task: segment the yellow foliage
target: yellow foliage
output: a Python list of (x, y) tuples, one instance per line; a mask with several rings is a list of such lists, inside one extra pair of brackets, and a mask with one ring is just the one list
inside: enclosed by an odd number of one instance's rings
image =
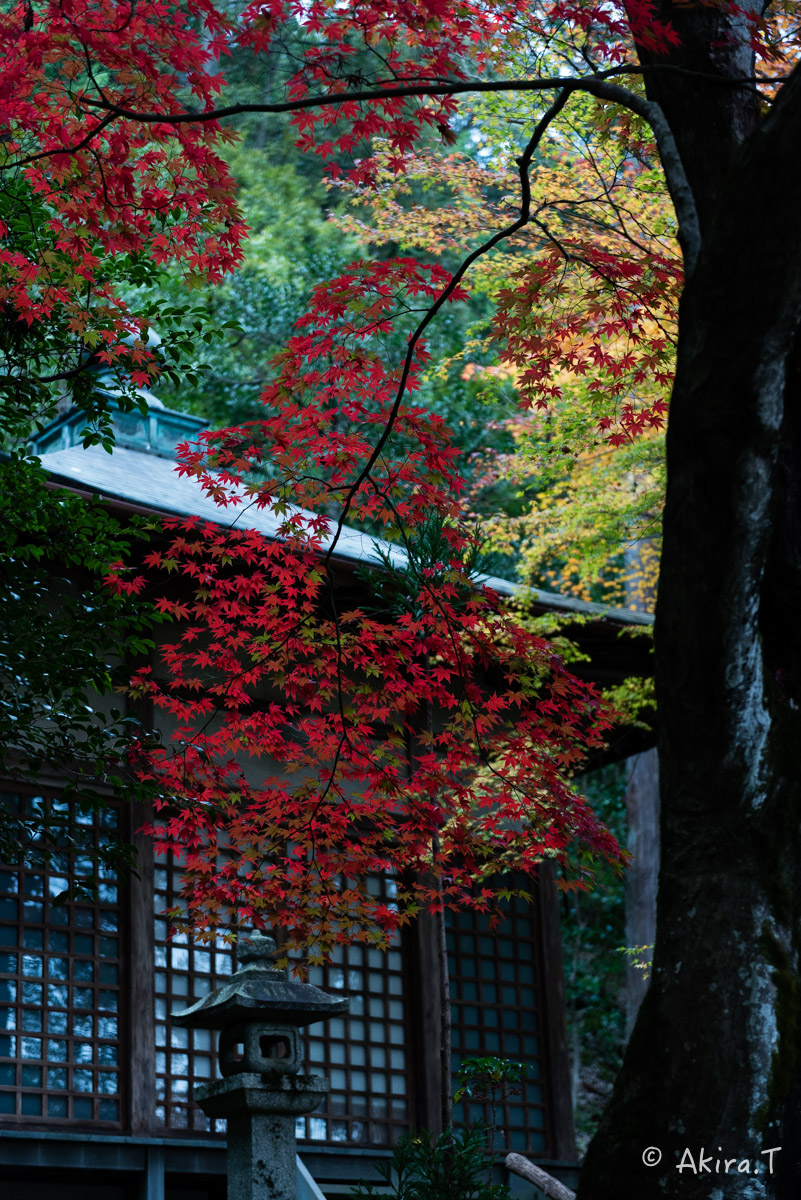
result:
[[(430, 372), (444, 379), (455, 369), (465, 378), (480, 378), (488, 399), (499, 386), (513, 384), (529, 404), (509, 426), (516, 452), (485, 461), (476, 489), (501, 480), (514, 486), (527, 503), (524, 515), (512, 518), (504, 511), (482, 521), (489, 547), (518, 557), (520, 577), (534, 585), (620, 606), (651, 610), (656, 592), (664, 464), (661, 416), (670, 388), (680, 270), (673, 211), (649, 134), (637, 117), (591, 98), (577, 96), (553, 124), (537, 152), (531, 173), (531, 220), (471, 268), (470, 288), (498, 302), (535, 281), (531, 310), (515, 308), (513, 328), (523, 340), (521, 353), (511, 353), (495, 329), (475, 328), (457, 357), (431, 364)], [(384, 162), (374, 195), (355, 194), (339, 225), (364, 241), (458, 260), (515, 219), (520, 205), (519, 155), (522, 141), (543, 113), (546, 99), (535, 95), (483, 95), (471, 102), (470, 131), (461, 152), (421, 152), (405, 176), (391, 172), (389, 147), (377, 149)], [(544, 59), (529, 63), (527, 46), (504, 48), (518, 74), (544, 68)], [(539, 266), (551, 272), (543, 289), (535, 287)]]

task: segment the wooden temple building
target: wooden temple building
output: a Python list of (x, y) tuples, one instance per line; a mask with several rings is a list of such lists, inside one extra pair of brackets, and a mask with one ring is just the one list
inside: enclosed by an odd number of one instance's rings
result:
[[(143, 815), (129, 806), (86, 818), (98, 839), (116, 822), (140, 848), (139, 878), (103, 878), (95, 899), (54, 903), (68, 882), (52, 864), (0, 868), (0, 1177), (3, 1200), (217, 1200), (225, 1195), (224, 1130), (190, 1102), (193, 1081), (209, 1080), (215, 1067), (212, 1033), (173, 1026), (169, 1015), (218, 985), (235, 967), (230, 944), (204, 945), (169, 933), (163, 913), (177, 894), (179, 864), (154, 857), (137, 830)], [(388, 953), (359, 946), (338, 951), (331, 965), (312, 970), (311, 982), (350, 998), (350, 1014), (307, 1029), (305, 1052), (309, 1069), (328, 1076), (332, 1087), (324, 1108), (297, 1121), (298, 1151), (325, 1198), (343, 1197), (404, 1130), (438, 1125), (439, 1001), (433, 931), (422, 918), (405, 930)], [(454, 1057), (498, 1056), (527, 1062), (530, 1076), (498, 1114), (506, 1148), (524, 1153), (569, 1181), (575, 1159), (562, 983), (558, 910), (553, 880), (544, 872), (531, 905), (515, 900), (500, 931), (491, 934), (485, 918), (472, 913), (448, 917)], [(219, 522), (225, 517), (192, 481), (177, 476), (171, 460), (175, 443), (197, 434), (201, 420), (168, 411), (152, 398), (148, 413), (117, 414), (114, 455), (79, 444), (83, 419), (68, 412), (45, 431), (35, 446), (53, 486), (101, 498), (114, 513), (193, 514)], [(651, 618), (540, 592), (535, 601), (542, 611), (584, 612), (590, 619), (575, 635), (590, 657), (581, 669), (603, 684), (648, 670), (643, 638), (626, 638), (625, 630)], [(371, 538), (347, 529), (337, 547), (336, 569), (345, 573), (370, 560)], [(35, 795), (4, 788), (3, 809), (59, 803), (59, 778), (42, 778)], [(462, 1122), (485, 1118), (483, 1105), (460, 1104), (455, 1117)], [(270, 537), (270, 517), (258, 513), (251, 522)], [(374, 881), (391, 902), (391, 881)], [(534, 1196), (531, 1186), (516, 1181), (519, 1195)], [(617, 758), (631, 752), (622, 733)]]

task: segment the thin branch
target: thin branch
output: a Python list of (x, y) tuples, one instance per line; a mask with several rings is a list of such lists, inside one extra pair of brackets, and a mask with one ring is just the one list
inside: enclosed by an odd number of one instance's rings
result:
[(548, 127), (565, 105), (573, 90), (566, 86), (559, 94), (539, 122), (518, 162), (521, 186), (520, 214), (517, 220), (491, 237), (466, 257), (410, 337), (396, 396), (383, 431), (362, 471), (351, 486), (339, 517), (336, 530), (325, 557), (327, 566), (341, 535), (348, 512), (359, 488), (369, 475), (393, 429), (407, 385), (416, 347), (426, 329), (443, 306), (450, 298), (473, 263), (501, 242), (528, 224), (531, 213), (531, 187), (528, 173), (534, 153)]
[(121, 115), (109, 106), (110, 110), (99, 120), (95, 127), (88, 132), (76, 143), (70, 146), (63, 146), (56, 149), (39, 152), (27, 155), (20, 159), (12, 159), (5, 163), (0, 164), (0, 172), (18, 168), (22, 165), (27, 166), (42, 159), (65, 155), (74, 154), (89, 147), (94, 139), (109, 125)]
[(48, 375), (36, 376), (20, 376), (9, 373), (0, 375), (0, 384), (16, 383), (41, 384), (64, 381), (75, 378), (89, 368), (90, 364), (88, 361), (72, 368)]
[(701, 246), (701, 230), (695, 202), (672, 131), (660, 105), (637, 95), (615, 84), (600, 80), (589, 80), (583, 89), (601, 99), (607, 99), (629, 109), (644, 118), (652, 129), (679, 224), (678, 237), (684, 256), (685, 275), (689, 277), (695, 266)]

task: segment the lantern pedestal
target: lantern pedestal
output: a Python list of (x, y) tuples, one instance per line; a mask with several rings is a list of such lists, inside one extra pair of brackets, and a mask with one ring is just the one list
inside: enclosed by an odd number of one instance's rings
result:
[(268, 1075), (245, 1072), (194, 1088), (194, 1098), (209, 1117), (227, 1119), (228, 1200), (297, 1200), (295, 1117), (312, 1111), (322, 1102), (329, 1087), (327, 1079), (317, 1076), (291, 1075)]
[(193, 1098), (209, 1117), (227, 1120), (228, 1200), (297, 1200), (295, 1118), (315, 1110), (323, 1100), (330, 1086), (324, 1077), (301, 1074), (301, 1044), (298, 1028), (348, 1011), (348, 999), (329, 995), (310, 985), (292, 981), (272, 963), (277, 953), (273, 939), (256, 934), (237, 942), (238, 971), (227, 982), (185, 1010), (171, 1015), (175, 1024), (190, 1029), (219, 1028), (219, 1065), (222, 1078), (193, 1088)]

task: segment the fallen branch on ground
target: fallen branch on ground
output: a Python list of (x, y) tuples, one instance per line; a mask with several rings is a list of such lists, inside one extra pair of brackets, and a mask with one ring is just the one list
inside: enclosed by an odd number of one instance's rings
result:
[(521, 1155), (514, 1153), (509, 1153), (504, 1161), (507, 1169), (538, 1186), (550, 1200), (575, 1200), (576, 1194), (559, 1181)]

